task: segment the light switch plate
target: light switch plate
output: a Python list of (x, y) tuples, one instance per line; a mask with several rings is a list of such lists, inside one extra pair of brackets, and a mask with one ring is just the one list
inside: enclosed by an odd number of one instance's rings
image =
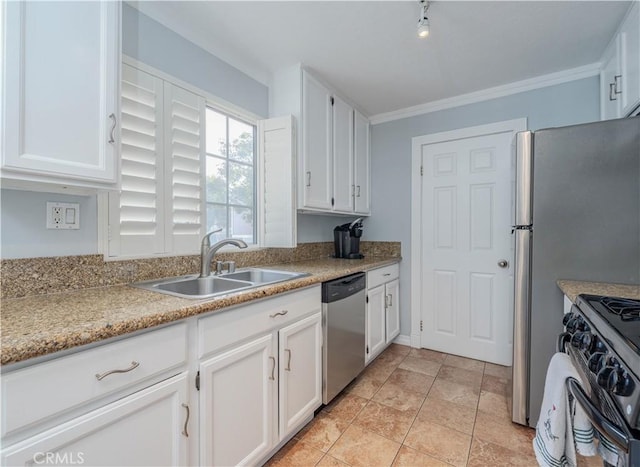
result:
[(79, 229), (79, 203), (69, 203), (47, 202), (46, 225), (46, 229)]

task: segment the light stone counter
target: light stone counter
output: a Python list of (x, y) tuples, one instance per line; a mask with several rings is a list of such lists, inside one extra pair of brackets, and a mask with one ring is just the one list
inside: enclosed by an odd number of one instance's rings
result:
[(640, 284), (636, 285), (632, 285), (592, 282), (565, 280), (558, 280), (557, 285), (568, 298), (574, 303), (579, 294), (587, 294), (608, 296), (624, 298), (640, 299)]
[(396, 263), (401, 259), (397, 257), (370, 257), (360, 260), (349, 260), (328, 258), (280, 264), (270, 264), (264, 268), (310, 273), (310, 276), (211, 299), (198, 300), (181, 298), (131, 287), (126, 285), (92, 288), (60, 293), (37, 295), (1, 300), (1, 364), (5, 365), (92, 343), (204, 313), (223, 310), (227, 307), (316, 284), (353, 273)]

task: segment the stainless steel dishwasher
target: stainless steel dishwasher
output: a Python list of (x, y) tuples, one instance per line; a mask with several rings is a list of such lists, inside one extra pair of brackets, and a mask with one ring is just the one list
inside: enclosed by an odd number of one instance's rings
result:
[(365, 361), (365, 347), (366, 277), (364, 273), (359, 273), (323, 283), (322, 288), (323, 332), (324, 337), (323, 356), (323, 403), (327, 404), (343, 389), (364, 369)]

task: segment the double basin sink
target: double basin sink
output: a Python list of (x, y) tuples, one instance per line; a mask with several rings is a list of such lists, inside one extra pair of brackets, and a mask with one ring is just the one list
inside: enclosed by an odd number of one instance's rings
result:
[(253, 268), (249, 268), (235, 272), (218, 275), (212, 275), (202, 278), (197, 274), (139, 282), (131, 285), (139, 288), (180, 297), (197, 299), (210, 298), (246, 290), (276, 283), (295, 279), (310, 275), (306, 273), (297, 273), (285, 271)]

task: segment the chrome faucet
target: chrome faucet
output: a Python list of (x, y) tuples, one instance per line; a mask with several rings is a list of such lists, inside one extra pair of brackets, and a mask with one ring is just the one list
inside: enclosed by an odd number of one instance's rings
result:
[[(229, 244), (234, 245), (239, 248), (247, 248), (247, 244), (243, 240), (235, 239), (224, 239), (211, 246), (210, 241), (210, 236), (223, 230), (218, 228), (218, 230), (212, 231), (208, 233), (203, 237), (201, 245), (201, 272), (199, 277), (203, 278), (211, 275), (211, 262), (215, 253), (223, 246)], [(215, 273), (220, 273), (219, 268), (217, 268)]]

